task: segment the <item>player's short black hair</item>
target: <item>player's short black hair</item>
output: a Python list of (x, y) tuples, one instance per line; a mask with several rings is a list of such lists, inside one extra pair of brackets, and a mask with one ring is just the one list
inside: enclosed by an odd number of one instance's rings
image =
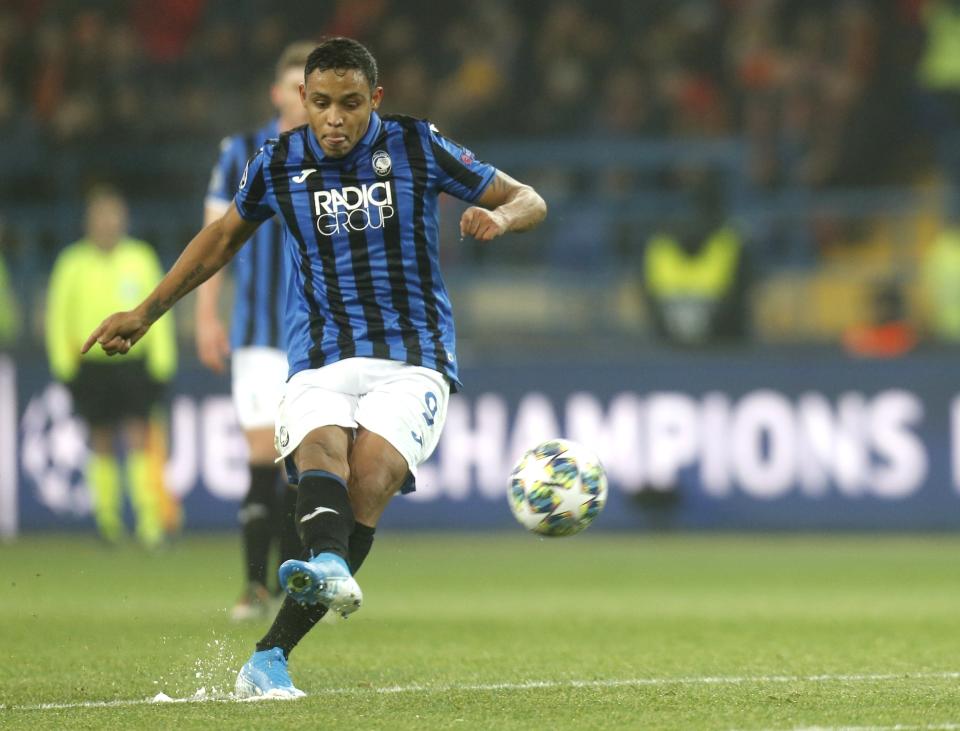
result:
[(370, 85), (371, 90), (377, 86), (378, 78), (378, 72), (376, 60), (366, 47), (357, 41), (346, 37), (334, 37), (325, 40), (311, 52), (307, 59), (304, 70), (305, 78), (315, 70), (325, 71), (330, 69), (339, 70), (358, 70), (364, 74)]

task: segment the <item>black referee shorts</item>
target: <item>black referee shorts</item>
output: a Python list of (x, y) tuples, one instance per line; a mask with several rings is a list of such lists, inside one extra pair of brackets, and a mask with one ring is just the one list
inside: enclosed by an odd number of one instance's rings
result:
[(148, 373), (143, 358), (106, 363), (100, 362), (82, 362), (76, 377), (67, 385), (73, 397), (75, 411), (92, 426), (113, 426), (124, 420), (135, 418), (147, 419), (152, 408), (163, 395), (164, 385), (151, 377)]

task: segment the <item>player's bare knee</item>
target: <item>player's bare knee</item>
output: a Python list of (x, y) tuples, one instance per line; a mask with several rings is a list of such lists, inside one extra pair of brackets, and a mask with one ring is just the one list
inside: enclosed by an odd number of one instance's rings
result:
[(297, 448), (294, 457), (298, 469), (301, 473), (312, 470), (323, 470), (339, 476), (349, 481), (351, 472), (347, 454), (347, 447), (348, 443), (345, 439), (341, 440), (336, 434), (323, 429), (319, 429), (308, 434)]
[(313, 470), (322, 470), (339, 476), (346, 480), (350, 478), (350, 468), (346, 455), (339, 455), (332, 451), (322, 444), (312, 443), (304, 443), (299, 446), (295, 454), (295, 458), (298, 470), (302, 473)]

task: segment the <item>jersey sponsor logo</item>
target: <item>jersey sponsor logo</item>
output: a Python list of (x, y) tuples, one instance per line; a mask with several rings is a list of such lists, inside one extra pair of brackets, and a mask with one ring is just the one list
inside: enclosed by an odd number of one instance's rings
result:
[(318, 170), (311, 168), (301, 170), (301, 175), (293, 176), (292, 181), (296, 183), (302, 183), (313, 173)]
[(393, 205), (393, 189), (391, 181), (386, 181), (358, 186), (348, 186), (338, 189), (314, 191), (314, 203), (317, 229), (322, 235), (330, 236), (345, 231), (359, 231), (382, 228), (387, 220), (395, 215), (395, 209)]
[(389, 174), (392, 168), (392, 161), (388, 153), (383, 150), (378, 150), (372, 157), (372, 165), (375, 172), (378, 176), (383, 177)]

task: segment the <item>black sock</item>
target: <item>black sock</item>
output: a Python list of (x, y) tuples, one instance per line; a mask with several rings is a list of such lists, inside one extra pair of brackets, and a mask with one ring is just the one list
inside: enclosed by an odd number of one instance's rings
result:
[(242, 528), (247, 582), (265, 585), (267, 561), (273, 531), (272, 527), (276, 506), (275, 484), (277, 472), (276, 467), (252, 465), (250, 469), (250, 485), (238, 515)]
[(359, 570), (371, 549), (374, 538), (375, 528), (365, 525), (356, 522), (354, 529), (350, 537), (349, 544), (349, 553), (348, 562), (352, 573), (355, 575)]
[(349, 539), (354, 527), (354, 518), (346, 485), (340, 477), (322, 470), (310, 470), (301, 475), (298, 487), (296, 522), (297, 529), (304, 547), (314, 555), (325, 552), (331, 552), (347, 559)]
[[(286, 657), (300, 641), (327, 612), (327, 607), (321, 604), (309, 606), (302, 606), (287, 595), (268, 633), (256, 645), (256, 651), (262, 651), (277, 647), (282, 648)], [(357, 523), (350, 537), (349, 544), (349, 562), (352, 574), (356, 574), (370, 550), (373, 541), (375, 528)]]
[(279, 561), (278, 565), (287, 560), (300, 558), (303, 552), (303, 547), (298, 534), (296, 523), (297, 489), (285, 483), (281, 489), (280, 510), (278, 510), (277, 531), (279, 538)]
[(282, 648), (287, 658), (293, 649), (299, 642), (327, 612), (327, 607), (321, 604), (303, 606), (287, 595), (271, 627), (261, 640), (256, 643), (256, 651), (262, 651), (277, 647)]

